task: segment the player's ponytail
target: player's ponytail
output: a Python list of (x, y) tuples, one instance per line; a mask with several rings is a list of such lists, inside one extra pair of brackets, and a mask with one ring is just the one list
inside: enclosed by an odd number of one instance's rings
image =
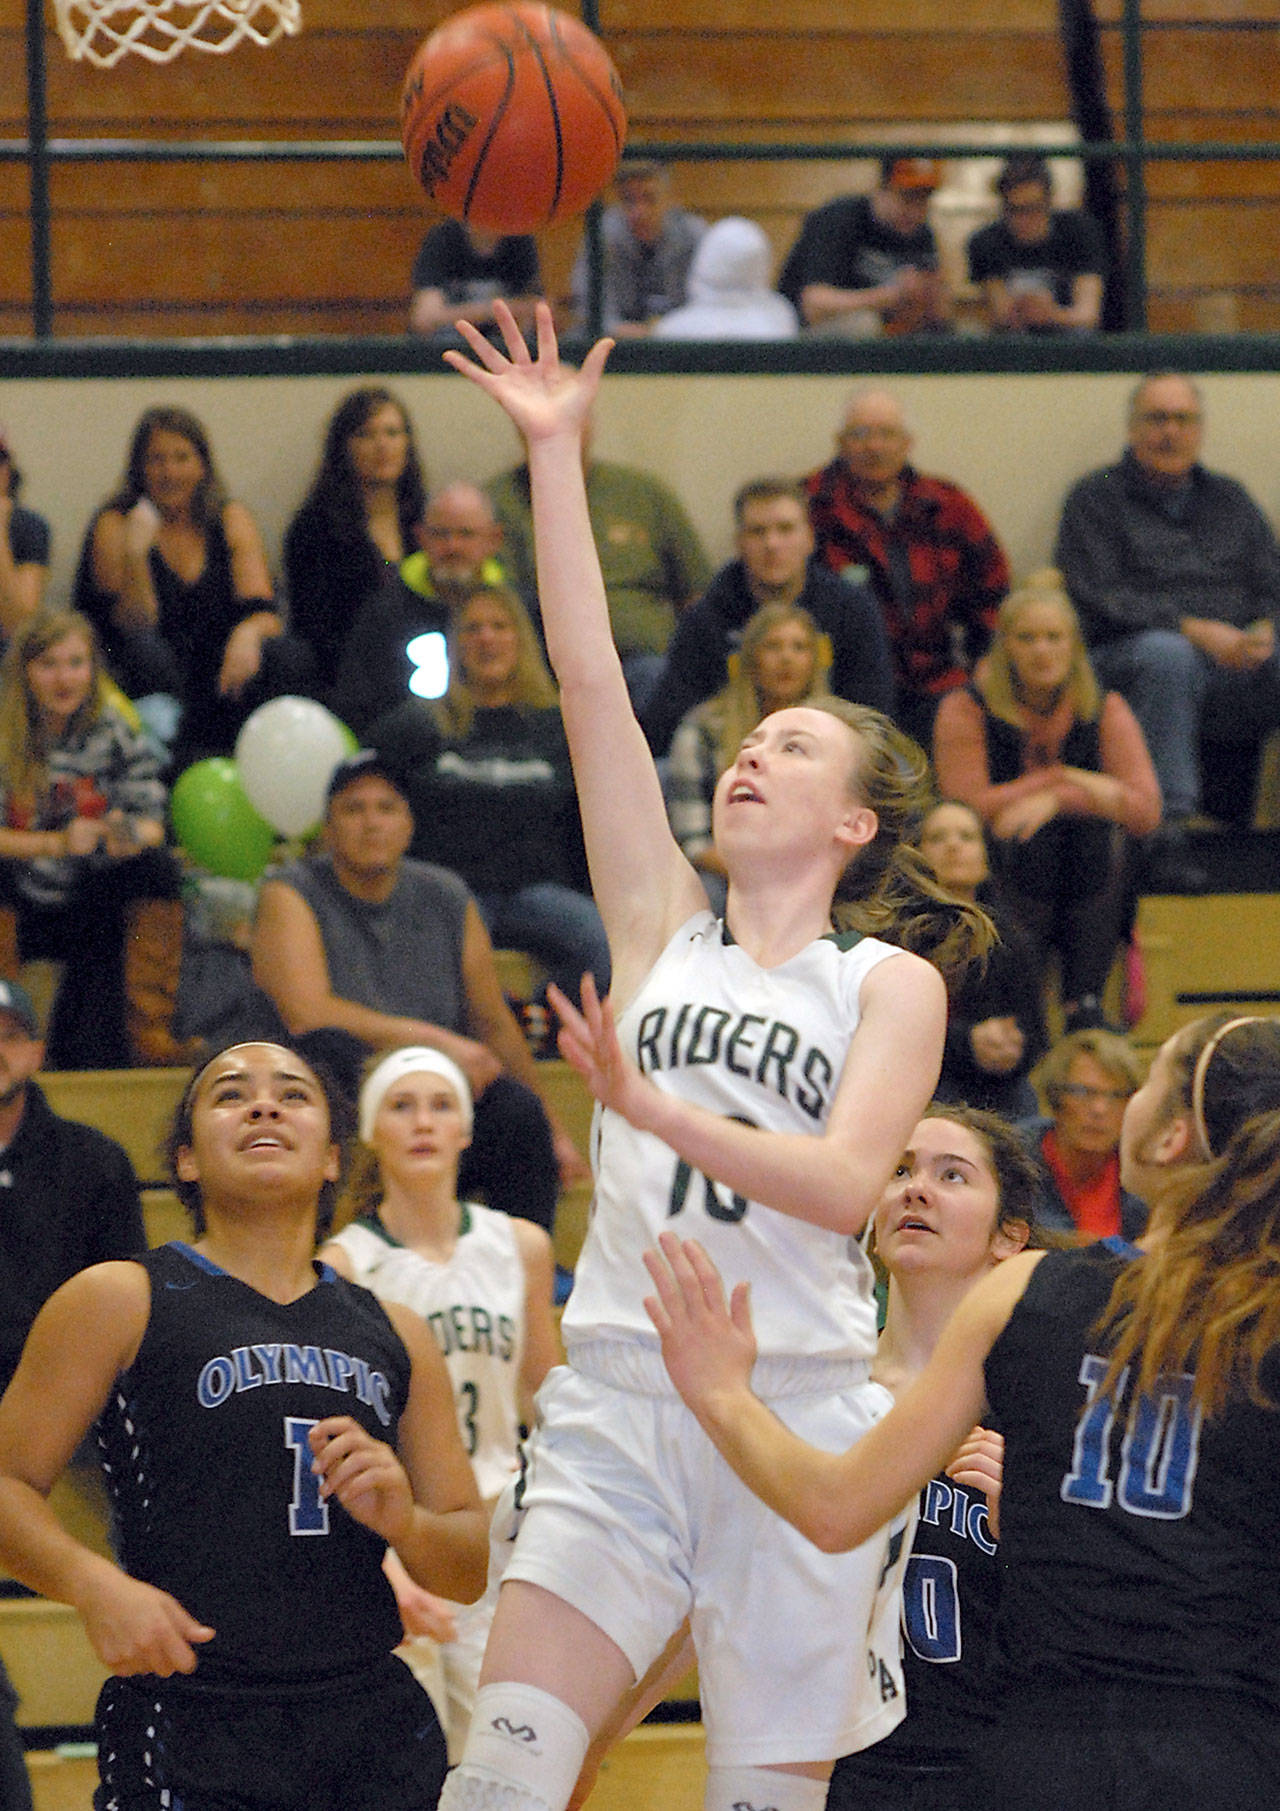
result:
[(1136, 1389), (1149, 1392), (1163, 1373), (1195, 1373), (1194, 1395), (1207, 1414), (1219, 1411), (1231, 1397), (1247, 1396), (1267, 1407), (1280, 1408), (1280, 1369), (1273, 1352), (1280, 1347), (1280, 1021), (1220, 1014), (1194, 1023), (1180, 1035), (1172, 1051), (1173, 1078), (1162, 1118), (1185, 1120), (1196, 1152), (1158, 1202), (1154, 1248), (1119, 1277), (1099, 1330), (1116, 1335), (1105, 1389), (1114, 1387), (1124, 1366), (1137, 1366)]
[(845, 870), (835, 892), (834, 909), (838, 926), (880, 936), (929, 959), (941, 972), (952, 990), (972, 963), (984, 959), (996, 940), (994, 927), (985, 911), (944, 889), (915, 846), (921, 824), (932, 802), (929, 764), (922, 749), (878, 711), (836, 699), (813, 705), (839, 717), (858, 737), (861, 757), (853, 780), (860, 800), (876, 813), (879, 827), (873, 840), (860, 848)]

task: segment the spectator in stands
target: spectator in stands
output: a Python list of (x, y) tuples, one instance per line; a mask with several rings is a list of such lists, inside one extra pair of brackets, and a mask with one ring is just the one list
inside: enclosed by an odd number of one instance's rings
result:
[(1053, 1045), (1033, 1076), (1050, 1116), (1029, 1120), (1023, 1128), (1030, 1149), (1042, 1166), (1042, 1186), (1035, 1220), (1044, 1230), (1077, 1235), (1082, 1242), (1119, 1234), (1132, 1242), (1145, 1230), (1147, 1215), (1144, 1203), (1121, 1187), (1119, 1159), (1120, 1131), (1126, 1104), (1143, 1082), (1143, 1066), (1125, 1039), (1102, 1029), (1087, 1029), (1068, 1034)]
[(1079, 210), (1052, 209), (1052, 180), (1046, 160), (1030, 153), (1007, 160), (995, 182), (1002, 209), (996, 221), (972, 234), (967, 247), (971, 281), (981, 286), (988, 324), (995, 330), (1030, 332), (1089, 332), (1099, 326), (1108, 260), (1102, 233), (1090, 216)]
[(453, 345), (462, 343), (451, 330), (457, 319), (466, 319), (487, 333), (494, 329), (493, 300), (503, 298), (524, 330), (532, 327), (534, 304), (543, 291), (536, 241), (529, 235), (497, 235), (449, 218), (432, 227), (425, 236), (414, 263), (408, 327), (416, 334), (446, 336)]
[(548, 968), (551, 980), (576, 1001), (584, 972), (592, 972), (602, 992), (607, 990), (610, 969), (607, 939), (587, 881), (575, 789), (555, 687), (528, 616), (514, 592), (496, 585), (476, 588), (454, 615), (449, 628), (449, 689), (437, 706), (411, 699), (373, 725), (369, 739), (406, 775), (416, 827), (413, 854), (456, 872), (470, 891), (495, 945), (527, 951)]
[[(622, 162), (615, 180), (618, 201), (604, 210), (600, 227), (603, 263), (602, 330), (616, 338), (642, 337), (652, 330), (657, 320), (686, 302), (690, 264), (706, 228), (705, 221), (672, 202), (668, 167), (650, 159), (629, 159)], [(573, 308), (579, 324), (586, 322), (589, 278), (588, 252), (585, 242), (577, 257), (571, 279)]]
[[(48, 1297), (73, 1274), (90, 1264), (129, 1257), (146, 1245), (137, 1181), (125, 1150), (105, 1134), (55, 1115), (34, 1078), (45, 1057), (33, 1004), (21, 985), (0, 980), (0, 1394), (9, 1385), (32, 1322)], [(14, 1720), (19, 1701), (0, 1663), (0, 1804), (8, 1811), (31, 1811), (32, 1799), (22, 1740)]]
[(687, 858), (699, 872), (714, 910), (723, 913), (726, 891), (725, 869), (712, 840), (712, 805), (716, 782), (737, 753), (744, 738), (770, 713), (827, 696), (831, 652), (812, 615), (796, 604), (779, 602), (762, 605), (746, 623), (738, 652), (730, 661), (730, 679), (716, 695), (693, 709), (679, 724), (672, 739), (665, 785), (671, 829)]
[(1123, 930), (1131, 838), (1147, 837), (1160, 821), (1160, 792), (1150, 757), (1133, 713), (1118, 692), (1102, 692), (1090, 666), (1074, 611), (1055, 570), (1035, 573), (1003, 602), (992, 647), (972, 685), (946, 694), (937, 713), (932, 753), (941, 791), (974, 807), (993, 839), (996, 868), (1011, 908), (1038, 944), (1043, 959), (1054, 948), (1061, 959), (1061, 994), (1067, 1030), (1103, 1023), (1100, 999)]
[(939, 697), (965, 682), (968, 667), (985, 651), (995, 621), (996, 609), (1009, 584), (1009, 563), (988, 521), (973, 499), (951, 481), (922, 474), (909, 463), (913, 440), (898, 400), (884, 389), (857, 392), (848, 404), (837, 440), (837, 458), (806, 480), (818, 558), (848, 579), (868, 581), (879, 600), (897, 667), (897, 721), (927, 748)]
[(688, 301), (660, 317), (652, 331), (656, 339), (709, 340), (774, 340), (795, 338), (799, 331), (799, 321), (792, 304), (770, 287), (772, 255), (765, 233), (753, 220), (730, 216), (709, 227), (695, 252), (688, 276)]
[(34, 617), (10, 645), (0, 677), (0, 923), (8, 933), (10, 960), (53, 959), (67, 965), (53, 1008), (49, 1042), (50, 1061), (62, 1069), (189, 1061), (191, 1052), (175, 1044), (171, 1029), (179, 976), (182, 921), (179, 869), (164, 845), (166, 792), (151, 743), (112, 700), (102, 675), (92, 625), (75, 612), (61, 611)]
[(942, 1069), (935, 1095), (940, 1100), (984, 1108), (1012, 1118), (1033, 1113), (1036, 1104), (1027, 1077), (1047, 1045), (1042, 1004), (1043, 978), (1034, 949), (1005, 906), (991, 878), (984, 826), (976, 811), (957, 800), (942, 800), (929, 811), (921, 827), (917, 847), (939, 881), (954, 895), (983, 907), (994, 922), (999, 937), (983, 963), (972, 965), (950, 998)]
[(445, 870), (405, 858), (415, 827), (402, 779), (378, 754), (367, 748), (339, 765), (330, 782), (323, 848), (267, 878), (261, 890), (252, 946), (254, 978), (276, 1006), (293, 1041), (328, 1064), (355, 1098), (361, 1065), (370, 1053), (409, 1044), (438, 1047), (459, 1064), (476, 1096), (475, 1136), (464, 1161), (460, 1188), (481, 1190), (491, 1205), (551, 1228), (559, 1180), (582, 1174), (582, 1160), (538, 1099), (538, 1076), (523, 1035), (502, 995), (483, 918), (460, 880)]
[(105, 1134), (56, 1115), (34, 1078), (46, 1056), (32, 1002), (19, 984), (0, 980), (0, 1393), (8, 1385), (32, 1322), (48, 1297), (68, 1278), (89, 1264), (125, 1258), (146, 1248), (137, 1180), (125, 1149)]
[(18, 503), (23, 477), (14, 460), (7, 430), (0, 426), (0, 651), (18, 630), (40, 608), (48, 576), (51, 539), (49, 525), (43, 517)]
[(454, 612), (478, 585), (506, 584), (506, 571), (500, 559), (502, 532), (487, 494), (471, 483), (455, 482), (430, 497), (418, 537), (422, 545), (403, 560), (399, 568), (364, 605), (351, 628), (332, 694), (334, 712), (362, 738), (371, 723), (411, 696), (433, 698), (442, 696), (448, 682), (445, 636)]
[[(1258, 744), (1280, 721), (1280, 550), (1267, 519), (1239, 482), (1199, 463), (1204, 423), (1202, 395), (1190, 378), (1174, 373), (1155, 373), (1140, 381), (1130, 399), (1128, 448), (1120, 461), (1081, 478), (1065, 498), (1056, 556), (1076, 606), (1099, 678), (1127, 697), (1148, 741), (1164, 797), (1165, 817), (1150, 878), (1155, 885), (1193, 891), (1205, 882), (1188, 857), (1185, 825), (1202, 801), (1201, 742), (1229, 746), (1251, 774)], [(1234, 813), (1246, 820), (1251, 811), (1252, 784), (1237, 783)]]
[(937, 246), (927, 218), (930, 198), (942, 181), (942, 166), (933, 159), (888, 156), (881, 160), (878, 185), (871, 193), (840, 197), (809, 213), (782, 270), (778, 288), (795, 306), (803, 324), (814, 332), (859, 338), (945, 329), (950, 325), (952, 300), (939, 263)]
[(363, 604), (396, 575), (403, 560), (415, 551), (425, 509), (424, 482), (410, 419), (402, 403), (384, 386), (367, 385), (350, 392), (336, 407), (326, 428), (320, 465), (307, 496), (285, 532), (283, 558), (291, 630), (312, 649), (317, 687), (327, 695), (337, 677), (343, 648)]
[(275, 605), (262, 539), (246, 506), (227, 497), (202, 424), (185, 409), (166, 405), (146, 410), (134, 429), (121, 486), (95, 515), (85, 537), (74, 589), (74, 605), (94, 623), (114, 677), (139, 705), (147, 725), (171, 750), (174, 771), (205, 755), (230, 753), (242, 722), (258, 705), (277, 695), (308, 690), (311, 667), (303, 649), (288, 635)]
[[(684, 509), (668, 487), (644, 470), (592, 458), (590, 423), (584, 437), (588, 511), (603, 574), (612, 628), (636, 712), (642, 714), (661, 675), (665, 651), (679, 615), (704, 591), (712, 574), (703, 547)], [(527, 604), (537, 596), (529, 470), (524, 463), (493, 480), (487, 488), (503, 535), (503, 550), (513, 584)]]
[(761, 478), (743, 485), (734, 499), (736, 558), (720, 569), (701, 598), (682, 613), (668, 648), (665, 667), (644, 715), (644, 728), (656, 753), (665, 754), (679, 720), (725, 683), (729, 656), (738, 646), (748, 619), (765, 603), (796, 604), (810, 614), (831, 646), (830, 688), (836, 695), (892, 714), (894, 703), (894, 667), (877, 600), (865, 582), (850, 583), (813, 559), (814, 542), (803, 485), (785, 478)]

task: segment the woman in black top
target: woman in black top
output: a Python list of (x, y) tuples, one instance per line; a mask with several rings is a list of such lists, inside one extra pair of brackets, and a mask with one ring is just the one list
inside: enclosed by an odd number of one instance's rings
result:
[(1151, 1220), (1137, 1247), (1113, 1239), (1075, 1250), (1013, 1257), (976, 1286), (953, 1316), (929, 1365), (890, 1415), (845, 1454), (823, 1453), (792, 1436), (749, 1391), (754, 1345), (744, 1292), (727, 1309), (717, 1275), (700, 1249), (663, 1234), (665, 1258), (649, 1257), (661, 1298), (650, 1305), (676, 1385), (728, 1462), (768, 1504), (830, 1551), (857, 1543), (910, 1499), (989, 1405), (1006, 1437), (1000, 1549), (1004, 1571), (991, 1690), (998, 1721), (982, 1762), (987, 1801), (1007, 1811), (1156, 1811), (1192, 1799), (1201, 1811), (1265, 1811), (1275, 1803), (1280, 1761), (1275, 1712), (1280, 1693), (1280, 1562), (1274, 1538), (1280, 1481), (1280, 1020), (1215, 1015), (1169, 1038), (1126, 1110), (1121, 1146), (1123, 1181), (1149, 1202)]
[[(286, 1047), (262, 1043), (231, 1046), (199, 1070), (182, 1098), (169, 1143), (172, 1175), (195, 1220), (195, 1240), (83, 1271), (52, 1296), (35, 1323), (0, 1411), (0, 1545), (7, 1565), (35, 1589), (77, 1608), (108, 1678), (98, 1705), (99, 1801), (129, 1811), (312, 1803), (410, 1811), (433, 1804), (443, 1775), (443, 1741), (426, 1697), (392, 1655), (401, 1626), (381, 1564), (388, 1543), (426, 1588), (474, 1597), (484, 1583), (485, 1524), (455, 1421), (449, 1381), (435, 1342), (416, 1314), (379, 1302), (312, 1259), (339, 1167), (342, 1106), (314, 1070)], [(46, 1493), (98, 1417), (121, 1562), (94, 1555), (59, 1525)]]
[(309, 646), (315, 662), (316, 681), (323, 694), (332, 688), (349, 631), (363, 603), (386, 583), (394, 583), (401, 561), (415, 550), (426, 503), (424, 482), (410, 419), (402, 404), (383, 386), (358, 387), (339, 403), (327, 425), (319, 467), (307, 496), (285, 532), (283, 558), (291, 630)]
[(309, 669), (275, 608), (266, 557), (258, 528), (246, 506), (226, 496), (203, 424), (185, 409), (167, 406), (147, 409), (133, 431), (123, 483), (93, 519), (85, 538), (74, 588), (74, 605), (95, 624), (112, 674), (142, 708), (147, 726), (171, 747), (174, 771), (203, 756), (230, 753), (240, 726), (258, 705), (275, 696), (307, 689)]

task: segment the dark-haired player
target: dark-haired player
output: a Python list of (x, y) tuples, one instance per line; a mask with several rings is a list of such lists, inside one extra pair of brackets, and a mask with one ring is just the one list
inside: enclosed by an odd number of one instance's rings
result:
[[(27, 1586), (77, 1608), (99, 1659), (112, 1671), (98, 1704), (99, 1811), (162, 1811), (323, 1805), (421, 1811), (435, 1802), (444, 1771), (443, 1740), (426, 1696), (392, 1654), (401, 1624), (380, 1564), (389, 1544), (424, 1586), (466, 1600), (482, 1588), (486, 1535), (439, 1351), (412, 1313), (383, 1306), (312, 1259), (339, 1165), (341, 1125), (324, 1081), (292, 1050), (266, 1043), (223, 1050), (194, 1077), (179, 1108), (169, 1149), (174, 1182), (195, 1212), (197, 1239), (82, 1272), (58, 1290), (38, 1317), (0, 1411), (0, 1556)], [(119, 1564), (98, 1556), (63, 1530), (46, 1503), (49, 1488), (95, 1421), (114, 1508)]]
[(1000, 1555), (1004, 1574), (988, 1688), (996, 1719), (979, 1760), (984, 1803), (1013, 1811), (1153, 1811), (1193, 1802), (1199, 1811), (1270, 1811), (1279, 1790), (1280, 1565), (1275, 1538), (1280, 1486), (1280, 1020), (1217, 1016), (1184, 1028), (1166, 1043), (1126, 1110), (1120, 1143), (1123, 1180), (1150, 1205), (1150, 1222), (1137, 1247), (1112, 1238), (1081, 1249), (1013, 1257), (974, 1288), (952, 1318), (928, 1367), (885, 1420), (846, 1453), (822, 1452), (793, 1436), (749, 1390), (754, 1344), (745, 1296), (737, 1290), (731, 1308), (704, 1252), (664, 1235), (665, 1259), (648, 1255), (661, 1298), (650, 1305), (676, 1385), (722, 1454), (758, 1495), (827, 1550), (861, 1541), (934, 1473), (989, 1403), (1006, 1437)]

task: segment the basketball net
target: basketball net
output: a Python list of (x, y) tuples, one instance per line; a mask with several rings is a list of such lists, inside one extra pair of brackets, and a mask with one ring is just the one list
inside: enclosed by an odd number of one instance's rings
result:
[(300, 0), (53, 0), (59, 31), (70, 57), (109, 69), (128, 53), (155, 63), (167, 63), (187, 47), (217, 54), (227, 53), (245, 38), (266, 47), (283, 35), (296, 35), (301, 26)]

